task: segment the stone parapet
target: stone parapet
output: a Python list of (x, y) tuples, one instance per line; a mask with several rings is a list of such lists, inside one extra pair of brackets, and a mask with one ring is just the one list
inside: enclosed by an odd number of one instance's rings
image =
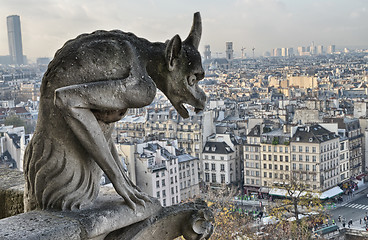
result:
[(24, 178), (23, 173), (17, 170), (7, 169), (2, 167), (0, 170), (0, 219), (16, 215), (24, 212), (23, 196), (24, 190)]

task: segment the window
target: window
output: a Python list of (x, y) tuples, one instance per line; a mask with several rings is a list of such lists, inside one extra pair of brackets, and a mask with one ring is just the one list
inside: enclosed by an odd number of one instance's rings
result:
[(220, 170), (223, 171), (225, 171), (225, 165), (223, 164), (220, 165)]
[(283, 147), (279, 147), (279, 152), (283, 152)]
[(165, 179), (163, 179), (162, 182), (162, 186), (165, 186)]
[(274, 168), (276, 171), (277, 169), (277, 165), (275, 163)]
[(292, 160), (295, 161), (296, 161), (296, 154), (292, 154)]
[(285, 167), (286, 172), (287, 171), (289, 171), (289, 166), (287, 164)]
[(272, 159), (272, 155), (268, 155), (268, 160), (271, 161)]
[(272, 164), (269, 164), (269, 169), (272, 169)]
[(272, 178), (272, 173), (270, 171), (269, 176), (269, 178)]
[(156, 181), (156, 187), (159, 188), (160, 186), (159, 181)]
[(281, 155), (280, 154), (279, 158), (282, 163), (283, 160), (283, 156)]
[(162, 196), (165, 197), (166, 197), (166, 191), (164, 190), (162, 190)]
[(158, 190), (156, 194), (157, 198), (160, 198), (160, 192)]
[(209, 173), (205, 173), (205, 180), (206, 182), (210, 182), (209, 175)]
[(299, 152), (302, 152), (303, 150), (302, 146), (299, 146)]
[(211, 166), (211, 170), (216, 170), (215, 163), (212, 163)]
[(312, 152), (315, 153), (316, 153), (316, 147), (312, 147)]
[(225, 183), (225, 174), (221, 174), (221, 183)]
[(296, 170), (296, 165), (297, 164), (293, 163), (293, 170)]
[(311, 170), (309, 168), (309, 166), (310, 165), (306, 164), (306, 171), (307, 171)]
[(309, 147), (307, 145), (305, 148), (305, 152), (309, 153), (307, 152), (309, 152)]
[(277, 152), (277, 147), (275, 145), (274, 150), (274, 152)]
[(305, 161), (308, 162), (309, 162), (309, 155), (306, 155), (305, 157)]
[(312, 156), (312, 161), (315, 162), (316, 162), (316, 156)]
[(277, 161), (277, 155), (274, 155), (274, 161)]
[(269, 152), (273, 151), (271, 150), (271, 146), (268, 146), (268, 152)]
[(292, 146), (292, 152), (296, 152), (296, 146)]
[(264, 164), (263, 168), (266, 169), (267, 169), (267, 164)]
[(288, 147), (285, 147), (285, 153), (288, 153)]
[(289, 160), (288, 156), (285, 156), (285, 162), (288, 162)]
[(205, 163), (205, 170), (209, 170), (209, 163)]
[(214, 173), (213, 172), (211, 178), (212, 176), (212, 182), (215, 183), (216, 181), (216, 174)]
[(263, 146), (263, 150), (265, 153), (266, 149), (266, 146)]
[(303, 161), (303, 155), (300, 154), (299, 157), (299, 161)]
[(163, 199), (163, 206), (166, 206), (166, 199)]
[(299, 164), (299, 170), (303, 170), (303, 164)]
[(280, 165), (280, 170), (283, 170), (283, 165)]
[(313, 165), (313, 169), (312, 167), (313, 171), (316, 171), (316, 165)]
[(266, 160), (267, 159), (266, 154), (263, 154), (263, 160)]
[(278, 178), (278, 174), (276, 172), (274, 175), (274, 178), (278, 179), (276, 178)]
[(264, 177), (267, 177), (267, 172), (264, 172)]

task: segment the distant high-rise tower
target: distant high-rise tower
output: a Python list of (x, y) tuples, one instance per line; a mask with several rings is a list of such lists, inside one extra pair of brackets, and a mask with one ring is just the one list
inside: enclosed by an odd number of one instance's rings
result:
[(335, 45), (329, 45), (327, 51), (328, 54), (332, 54), (335, 53)]
[(233, 60), (233, 42), (226, 42), (226, 59), (229, 60)]
[(9, 52), (11, 57), (14, 64), (18, 64), (19, 65), (23, 64), (23, 56), (22, 41), (21, 32), (20, 17), (17, 15), (7, 16), (7, 26), (8, 34)]
[(210, 45), (205, 45), (204, 48), (205, 46), (204, 56), (204, 60), (210, 60), (211, 58), (211, 54)]
[(325, 53), (323, 51), (323, 46), (322, 45), (318, 45), (317, 48), (317, 54), (321, 55), (321, 54)]

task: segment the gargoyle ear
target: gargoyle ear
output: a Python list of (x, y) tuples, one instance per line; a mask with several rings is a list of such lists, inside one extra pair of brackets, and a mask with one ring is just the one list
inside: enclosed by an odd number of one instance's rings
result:
[(179, 58), (182, 48), (182, 42), (179, 36), (180, 35), (175, 35), (168, 43), (166, 49), (166, 58), (169, 70), (170, 71), (172, 71), (174, 69), (175, 61), (173, 61)]

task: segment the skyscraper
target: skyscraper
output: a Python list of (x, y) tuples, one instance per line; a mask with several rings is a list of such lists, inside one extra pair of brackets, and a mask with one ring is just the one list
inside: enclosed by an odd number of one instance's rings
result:
[(19, 65), (23, 64), (23, 58), (22, 39), (21, 34), (20, 17), (17, 15), (12, 15), (7, 17), (7, 26), (8, 34), (9, 52), (13, 62), (13, 64), (17, 64)]

